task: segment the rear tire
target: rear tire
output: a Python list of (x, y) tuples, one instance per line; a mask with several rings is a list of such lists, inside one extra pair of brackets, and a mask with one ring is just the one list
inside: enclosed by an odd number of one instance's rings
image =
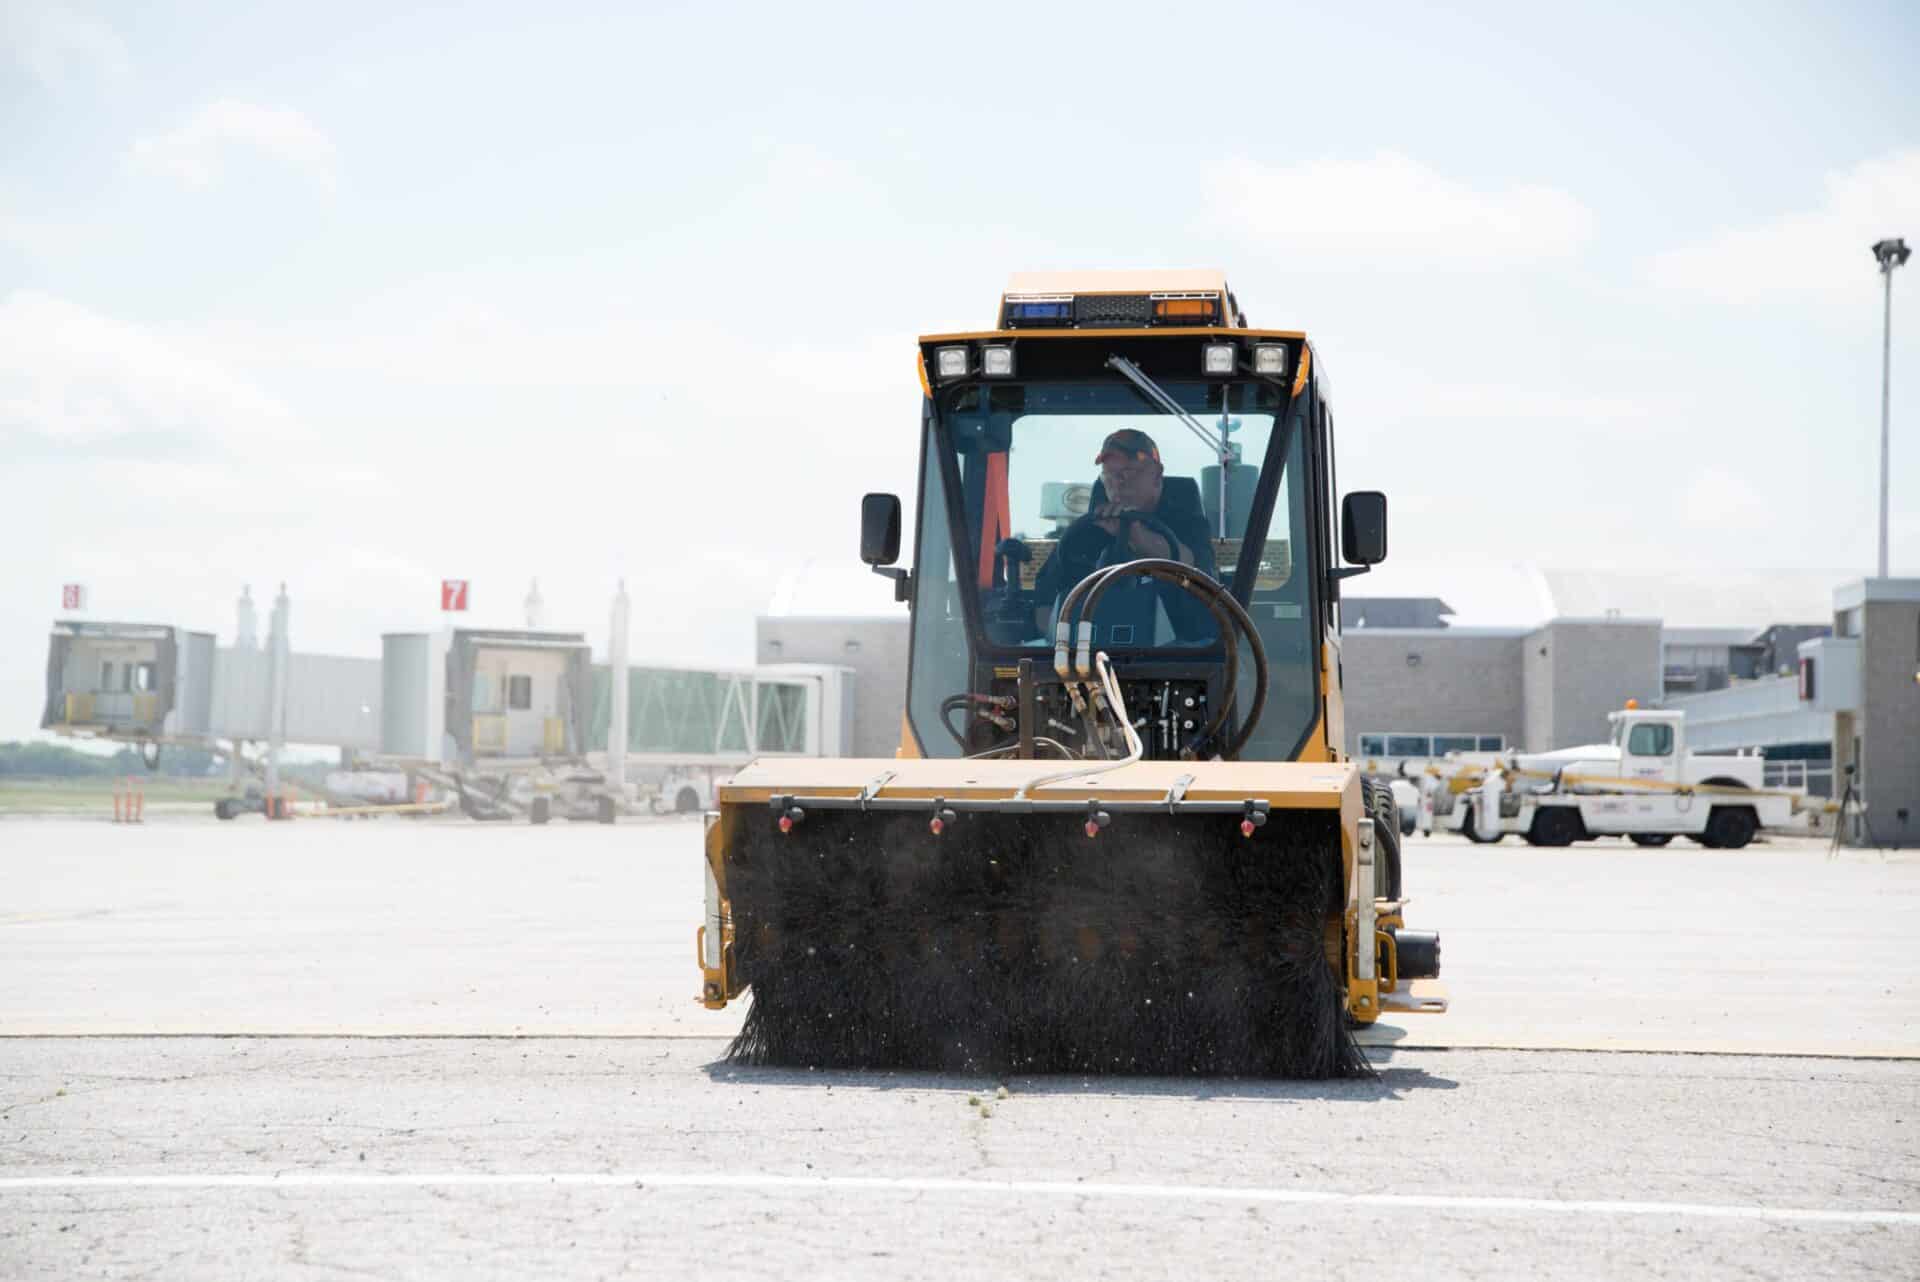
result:
[(1631, 841), (1635, 844), (1642, 847), (1663, 847), (1670, 843), (1673, 835), (1664, 833), (1634, 833), (1629, 835)]
[(1528, 834), (1529, 841), (1535, 845), (1549, 847), (1566, 847), (1587, 836), (1583, 822), (1577, 810), (1561, 806), (1543, 806), (1537, 810)]
[(551, 799), (545, 795), (535, 797), (531, 803), (529, 817), (531, 824), (542, 825), (548, 823), (551, 817)]
[(1717, 849), (1741, 849), (1749, 843), (1758, 830), (1757, 816), (1751, 806), (1722, 806), (1712, 808), (1704, 836), (1706, 844)]
[(682, 787), (676, 795), (674, 808), (676, 813), (685, 814), (692, 813), (700, 809), (698, 795), (692, 787)]
[(1400, 855), (1400, 822), (1396, 800), (1387, 784), (1363, 777), (1363, 797), (1369, 817), (1373, 820), (1375, 836), (1374, 895), (1376, 899), (1401, 899), (1402, 875)]

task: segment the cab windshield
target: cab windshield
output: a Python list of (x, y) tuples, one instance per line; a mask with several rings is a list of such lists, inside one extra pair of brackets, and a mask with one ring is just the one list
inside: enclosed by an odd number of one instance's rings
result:
[[(1207, 432), (1206, 440), (1182, 417), (1161, 410), (1136, 385), (1116, 378), (970, 384), (942, 392), (929, 427), (915, 596), (913, 713), (924, 749), (938, 753), (952, 745), (945, 734), (926, 734), (942, 696), (967, 689), (973, 662), (1050, 656), (1058, 607), (1071, 587), (1100, 567), (1149, 555), (1180, 560), (1232, 586), (1260, 631), (1271, 674), (1268, 708), (1248, 755), (1284, 756), (1293, 748), (1317, 704), (1312, 681), (1310, 589), (1305, 557), (1304, 430), (1286, 425), (1287, 391), (1267, 381), (1161, 380), (1158, 386)], [(1106, 592), (1095, 626), (1095, 644), (1116, 659), (1185, 654), (1199, 662), (1221, 653), (1213, 617), (1192, 597), (1166, 584), (1140, 579)], [(1264, 474), (1277, 473), (1270, 519), (1253, 524)], [(1219, 445), (1224, 440), (1230, 460), (1222, 469)]]

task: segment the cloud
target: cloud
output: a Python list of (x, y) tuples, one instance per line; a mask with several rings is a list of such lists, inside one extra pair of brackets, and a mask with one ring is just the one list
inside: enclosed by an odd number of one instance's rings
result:
[(299, 434), (291, 414), (280, 403), (206, 356), (138, 326), (41, 292), (17, 289), (0, 302), (0, 442), (11, 448), (143, 449), (155, 438), (236, 445), (261, 441), (283, 442)]
[(1336, 256), (1354, 263), (1391, 260), (1397, 270), (1411, 258), (1421, 267), (1463, 267), (1547, 260), (1572, 256), (1592, 234), (1593, 214), (1572, 195), (1552, 187), (1524, 184), (1481, 189), (1453, 179), (1397, 152), (1381, 152), (1368, 159), (1322, 159), (1276, 168), (1242, 157), (1225, 164), (1215, 188), (1223, 197), (1213, 217), (1251, 245), (1276, 254)]
[(1743, 303), (1786, 297), (1857, 303), (1873, 283), (1874, 264), (1869, 247), (1878, 240), (1920, 227), (1920, 149), (1906, 149), (1825, 177), (1825, 198), (1817, 208), (1784, 214), (1750, 226), (1725, 229), (1702, 243), (1657, 254), (1648, 263), (1644, 274), (1656, 285), (1722, 302)]
[(115, 81), (129, 74), (131, 64), (124, 45), (111, 27), (98, 19), (83, 15), (64, 5), (23, 2), (0, 5), (0, 43), (12, 51), (15, 61), (46, 88), (63, 89), (87, 77)]
[(173, 178), (191, 187), (209, 187), (219, 176), (226, 157), (236, 149), (257, 151), (294, 168), (322, 189), (331, 190), (335, 180), (336, 149), (328, 137), (299, 112), (290, 109), (222, 99), (200, 108), (180, 127), (168, 133), (141, 138), (132, 146), (131, 161), (135, 168)]
[(1683, 483), (1684, 502), (1677, 505), (1676, 513), (1687, 523), (1702, 529), (1755, 528), (1763, 526), (1774, 510), (1768, 495), (1763, 494), (1740, 472), (1724, 467), (1709, 467), (1701, 470)]

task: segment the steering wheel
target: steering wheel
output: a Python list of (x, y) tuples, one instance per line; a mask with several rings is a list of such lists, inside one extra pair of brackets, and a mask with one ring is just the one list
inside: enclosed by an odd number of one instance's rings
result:
[[(1046, 604), (1049, 611), (1048, 631), (1057, 623), (1059, 605), (1078, 585), (1110, 566), (1140, 559), (1127, 543), (1130, 535), (1126, 522), (1137, 522), (1166, 541), (1170, 551), (1179, 546), (1179, 539), (1165, 523), (1147, 513), (1123, 512), (1107, 518), (1082, 517), (1061, 534), (1055, 553), (1066, 573), (1062, 580), (1059, 595)], [(1097, 523), (1098, 519), (1119, 520), (1122, 524), (1116, 534), (1110, 534)]]

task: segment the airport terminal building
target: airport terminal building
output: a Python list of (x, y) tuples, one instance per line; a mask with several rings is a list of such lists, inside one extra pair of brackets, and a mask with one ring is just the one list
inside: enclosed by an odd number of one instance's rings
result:
[[(1546, 750), (1606, 740), (1609, 714), (1633, 699), (1644, 705), (1687, 709), (1689, 742), (1698, 750), (1762, 754), (1769, 782), (1839, 797), (1852, 765), (1855, 794), (1867, 804), (1865, 840), (1920, 845), (1920, 579), (1865, 580), (1842, 571), (1617, 573), (1508, 566), (1405, 568), (1381, 587), (1399, 586), (1427, 569), (1435, 596), (1370, 595), (1367, 578), (1349, 582), (1341, 645), (1348, 751), (1358, 758), (1388, 761), (1460, 750)], [(756, 662), (837, 664), (856, 672), (853, 749), (859, 755), (890, 755), (898, 744), (907, 660), (907, 615), (883, 582), (854, 567), (809, 567), (788, 577), (756, 625)]]

